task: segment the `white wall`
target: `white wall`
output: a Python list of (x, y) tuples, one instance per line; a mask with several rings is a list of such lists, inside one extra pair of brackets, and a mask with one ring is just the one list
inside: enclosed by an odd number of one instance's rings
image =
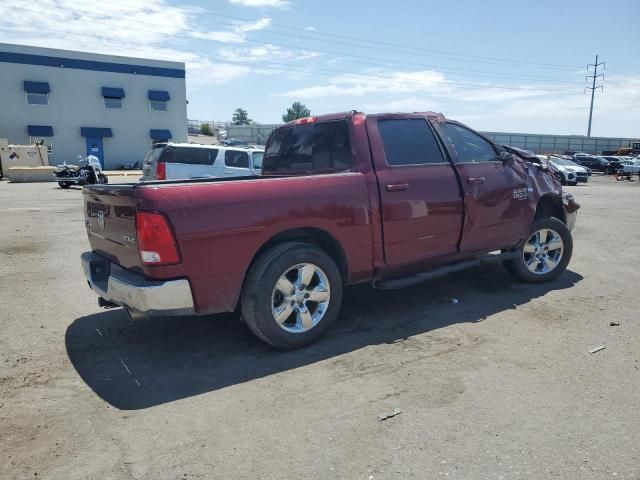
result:
[[(111, 127), (113, 137), (103, 139), (105, 168), (114, 168), (124, 163), (141, 162), (151, 143), (149, 129), (170, 129), (174, 141), (187, 142), (187, 112), (185, 79), (181, 78), (95, 71), (0, 62), (0, 138), (8, 138), (10, 143), (25, 143), (29, 141), (26, 125), (51, 125), (54, 131), (52, 164), (74, 160), (78, 155), (86, 155), (85, 138), (80, 135), (80, 127)], [(175, 62), (165, 62), (46, 49), (0, 44), (0, 52), (4, 51), (140, 65), (184, 69), (184, 64)], [(23, 84), (24, 80), (50, 83), (49, 106), (27, 105)], [(101, 90), (102, 86), (124, 88), (123, 110), (105, 109)], [(169, 92), (171, 98), (166, 112), (150, 110), (147, 94), (148, 90), (164, 90)]]

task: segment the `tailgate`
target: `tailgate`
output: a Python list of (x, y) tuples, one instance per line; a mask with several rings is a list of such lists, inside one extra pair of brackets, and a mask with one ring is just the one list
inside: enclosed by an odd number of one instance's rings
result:
[(85, 223), (89, 240), (92, 250), (101, 255), (126, 268), (141, 270), (141, 263), (136, 242), (135, 214), (138, 201), (135, 195), (135, 189), (133, 185), (101, 185), (84, 187), (83, 192), (85, 207)]

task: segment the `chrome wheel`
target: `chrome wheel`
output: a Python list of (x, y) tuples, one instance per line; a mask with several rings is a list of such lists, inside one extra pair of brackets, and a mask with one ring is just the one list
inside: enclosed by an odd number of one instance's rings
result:
[(554, 270), (562, 260), (564, 249), (563, 241), (559, 234), (554, 230), (545, 228), (534, 232), (527, 241), (523, 249), (523, 260), (527, 269), (531, 272), (539, 275), (548, 273)]
[(272, 314), (277, 324), (286, 331), (292, 333), (300, 333), (308, 331), (320, 322), (326, 313), (330, 302), (330, 285), (326, 274), (322, 269), (312, 263), (302, 263), (292, 267), (283, 273), (277, 281), (272, 294)]

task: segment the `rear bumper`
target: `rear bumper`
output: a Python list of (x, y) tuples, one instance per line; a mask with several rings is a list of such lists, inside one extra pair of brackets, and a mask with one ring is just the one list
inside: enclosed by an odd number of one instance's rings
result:
[(193, 315), (195, 311), (192, 293), (188, 280), (184, 279), (165, 281), (152, 281), (139, 274), (130, 271), (93, 252), (86, 252), (81, 255), (81, 262), (84, 273), (91, 289), (104, 299), (140, 314), (169, 316), (178, 315)]

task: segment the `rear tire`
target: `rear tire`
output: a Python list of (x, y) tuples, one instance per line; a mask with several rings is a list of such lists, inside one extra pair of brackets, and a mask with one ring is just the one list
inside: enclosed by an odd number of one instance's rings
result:
[(71, 184), (70, 182), (64, 182), (60, 181), (58, 183), (61, 189), (66, 189), (70, 188)]
[(520, 281), (528, 283), (540, 283), (552, 281), (564, 272), (571, 258), (573, 246), (571, 233), (563, 222), (553, 217), (545, 217), (535, 221), (531, 226), (526, 239), (518, 250), (519, 254), (516, 258), (504, 262), (505, 268)]
[(243, 319), (254, 334), (267, 343), (276, 348), (289, 350), (301, 348), (317, 341), (337, 318), (342, 302), (343, 281), (342, 276), (334, 260), (324, 251), (312, 245), (292, 242), (288, 242), (276, 246), (263, 253), (250, 268), (241, 296), (241, 309)]

